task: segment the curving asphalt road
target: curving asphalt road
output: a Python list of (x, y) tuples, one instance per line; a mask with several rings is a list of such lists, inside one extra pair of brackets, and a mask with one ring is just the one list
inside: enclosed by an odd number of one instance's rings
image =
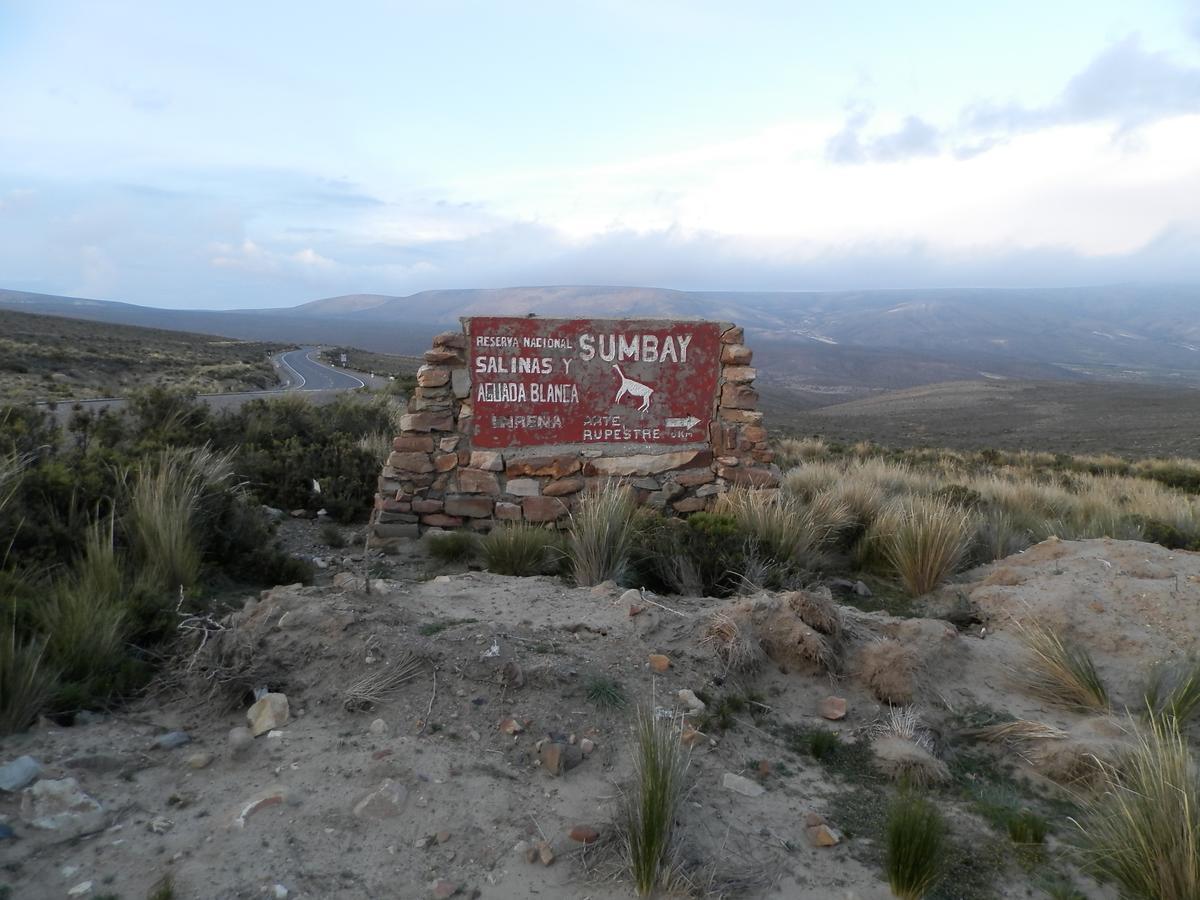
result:
[[(277, 355), (271, 359), (277, 370), (281, 384), (280, 388), (265, 390), (199, 395), (199, 398), (215, 408), (236, 407), (250, 400), (275, 396), (290, 392), (312, 393), (314, 402), (327, 402), (340, 393), (365, 387), (364, 380), (311, 359), (319, 348), (307, 347)], [(122, 398), (98, 398), (85, 400), (62, 400), (55, 404), (54, 414), (60, 422), (66, 422), (77, 403), (89, 409), (120, 408), (126, 401)], [(373, 376), (372, 382), (377, 388), (384, 380)], [(50, 406), (47, 402), (38, 406)]]
[(316, 352), (316, 348), (303, 348), (299, 350), (286, 352), (276, 358), (281, 378), (285, 385), (283, 390), (320, 391), (336, 391), (351, 390), (364, 387), (364, 381), (349, 374), (313, 360), (310, 356)]

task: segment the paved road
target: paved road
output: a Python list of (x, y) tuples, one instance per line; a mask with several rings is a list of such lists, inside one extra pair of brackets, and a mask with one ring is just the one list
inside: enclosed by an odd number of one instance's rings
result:
[[(276, 355), (272, 360), (281, 381), (281, 388), (268, 390), (199, 395), (198, 398), (215, 408), (237, 407), (251, 400), (276, 396), (291, 392), (302, 392), (308, 394), (313, 402), (322, 403), (329, 402), (343, 392), (364, 387), (364, 380), (311, 359), (317, 352), (317, 348), (308, 347)], [(53, 413), (61, 425), (66, 423), (77, 404), (96, 411), (107, 408), (118, 409), (126, 402), (121, 398), (103, 398), (99, 399), (58, 401)], [(387, 380), (366, 375), (375, 387), (380, 387)], [(42, 402), (40, 406), (50, 405)]]
[(284, 390), (321, 391), (333, 390), (338, 391), (351, 390), (364, 387), (364, 381), (352, 375), (315, 361), (311, 357), (317, 351), (313, 348), (304, 348), (299, 350), (286, 352), (276, 358), (281, 380), (285, 385)]

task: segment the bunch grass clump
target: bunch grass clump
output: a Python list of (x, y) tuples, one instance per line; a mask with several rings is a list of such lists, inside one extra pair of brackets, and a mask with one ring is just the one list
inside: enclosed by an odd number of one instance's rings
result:
[(615, 482), (607, 482), (585, 493), (570, 517), (567, 546), (567, 554), (573, 579), (579, 586), (592, 586), (608, 580), (619, 581), (626, 571), (636, 536), (635, 500), (630, 488)]
[(686, 778), (690, 757), (680, 738), (682, 720), (678, 717), (668, 720), (657, 719), (652, 711), (639, 710), (635, 730), (633, 785), (623, 797), (622, 832), (628, 865), (638, 896), (649, 896), (670, 877), (675, 846), (674, 824), (686, 791)]
[(430, 534), (426, 540), (428, 553), (435, 559), (448, 564), (467, 563), (476, 558), (480, 551), (480, 539), (475, 533), (467, 531), (451, 531)]
[(895, 502), (877, 523), (879, 546), (883, 557), (912, 597), (919, 597), (934, 589), (958, 568), (970, 546), (973, 531), (971, 515), (956, 504), (940, 497), (910, 497)]
[(232, 452), (218, 453), (205, 446), (189, 448), (168, 447), (155, 456), (140, 459), (134, 466), (128, 521), (137, 553), (139, 568), (165, 592), (193, 588), (200, 579), (202, 558), (197, 536), (200, 502), (206, 491), (228, 485), (232, 477)]
[(1064, 708), (1085, 711), (1106, 711), (1110, 706), (1108, 691), (1089, 653), (1085, 648), (1067, 640), (1043, 624), (1036, 622), (1029, 622), (1019, 626), (1018, 634), (1029, 652), (1017, 676), (1030, 693), (1042, 700)]
[(585, 687), (585, 692), (588, 700), (600, 709), (619, 709), (626, 705), (627, 699), (624, 689), (619, 682), (609, 676), (595, 676), (588, 680)]
[(124, 575), (114, 544), (114, 521), (110, 518), (107, 523), (98, 521), (88, 528), (83, 556), (76, 561), (71, 570), (53, 584), (47, 597), (34, 607), (34, 619), (44, 639), (47, 656), (60, 671), (63, 682), (74, 684), (82, 697), (103, 696), (107, 691), (104, 682), (107, 676), (120, 667), (125, 656), (124, 643), (130, 628), (130, 615), (125, 599)]
[(942, 874), (946, 852), (946, 827), (943, 817), (935, 805), (925, 797), (908, 790), (901, 790), (891, 805), (887, 818), (885, 868), (892, 893), (903, 900), (919, 900), (927, 895), (936, 884)]
[(517, 576), (532, 576), (542, 574), (561, 556), (561, 546), (557, 535), (547, 528), (527, 523), (519, 523), (494, 528), (482, 541), (481, 549), (485, 565), (489, 571), (502, 575)]
[(716, 506), (716, 513), (731, 517), (741, 530), (749, 535), (761, 555), (772, 560), (805, 569), (815, 567), (840, 530), (851, 523), (850, 510), (830, 493), (819, 494), (809, 503), (789, 493), (773, 494), (742, 488), (722, 494)]
[(58, 672), (46, 662), (44, 646), (31, 638), (19, 639), (16, 628), (10, 624), (0, 642), (0, 737), (20, 732), (30, 725), (54, 696), (58, 688)]
[(1145, 707), (1150, 713), (1171, 718), (1182, 728), (1188, 724), (1200, 708), (1200, 659), (1192, 658), (1171, 663), (1162, 661), (1151, 669), (1144, 695)]
[(1188, 742), (1171, 717), (1152, 715), (1146, 727), (1137, 729), (1133, 749), (1116, 765), (1104, 765), (1105, 790), (1089, 802), (1079, 822), (1087, 866), (1097, 875), (1116, 884), (1122, 896), (1142, 900), (1192, 900), (1200, 896), (1200, 774)]

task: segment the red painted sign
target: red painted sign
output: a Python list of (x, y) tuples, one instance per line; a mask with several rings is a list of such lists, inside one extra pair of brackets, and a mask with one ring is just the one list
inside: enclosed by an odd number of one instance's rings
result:
[(476, 317), (466, 320), (474, 418), (473, 446), (484, 448), (566, 444), (688, 444), (708, 441), (720, 363), (720, 333), (717, 323), (668, 320), (560, 320), (533, 318)]

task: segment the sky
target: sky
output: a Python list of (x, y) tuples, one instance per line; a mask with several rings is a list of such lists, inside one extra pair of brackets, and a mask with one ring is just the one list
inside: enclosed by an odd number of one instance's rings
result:
[(696, 290), (799, 290), (1200, 282), (1200, 0), (1016, 0), (987, 4), (928, 0), (856, 2), (686, 0), (360, 2), (0, 0), (0, 287), (194, 309), (287, 306), (330, 295), (540, 284), (629, 284)]

